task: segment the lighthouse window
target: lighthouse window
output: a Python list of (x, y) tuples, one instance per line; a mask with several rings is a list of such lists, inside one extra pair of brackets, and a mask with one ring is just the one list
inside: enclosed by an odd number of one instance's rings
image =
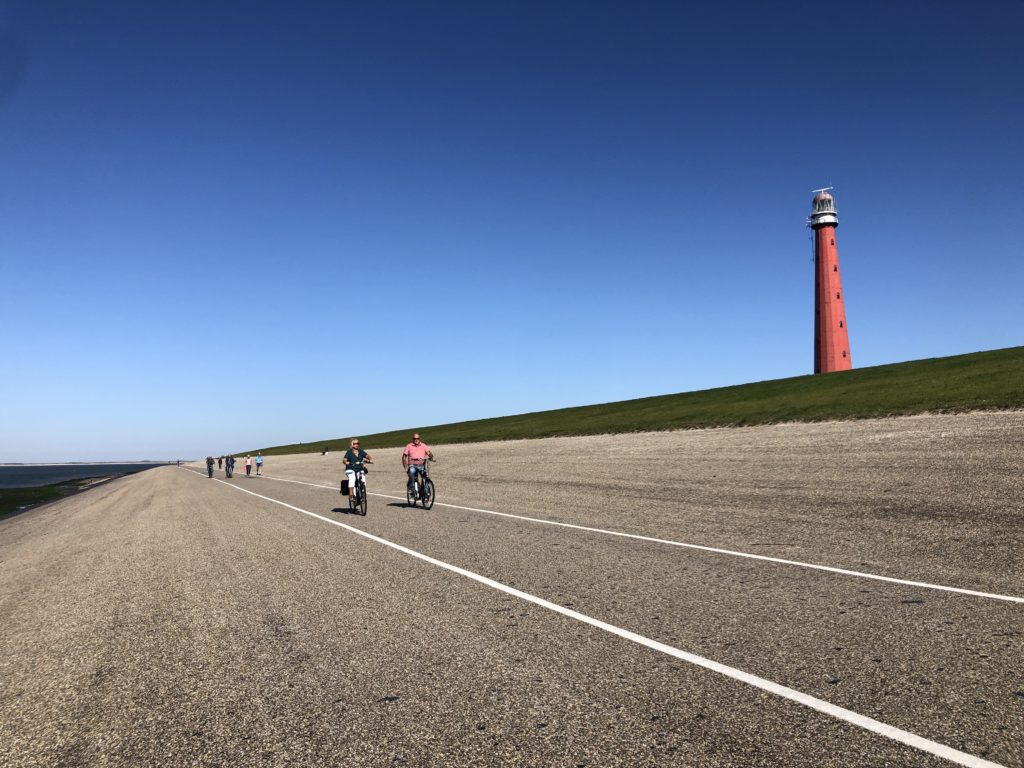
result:
[(834, 238), (830, 239), (830, 245), (834, 246), (835, 244)]
[(842, 353), (843, 358), (846, 358), (846, 352), (845, 349)]
[(839, 321), (839, 327), (842, 328), (844, 324), (843, 325), (843, 321)]
[(837, 272), (838, 270), (837, 265), (834, 265), (834, 270), (832, 271)]
[(836, 295), (836, 299), (840, 299), (840, 295), (837, 291)]

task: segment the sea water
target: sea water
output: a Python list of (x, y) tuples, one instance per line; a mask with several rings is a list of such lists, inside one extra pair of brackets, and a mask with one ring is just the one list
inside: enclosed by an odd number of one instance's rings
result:
[(117, 476), (134, 473), (166, 464), (167, 463), (137, 462), (136, 463), (58, 464), (48, 464), (0, 465), (0, 488), (38, 487), (82, 478)]

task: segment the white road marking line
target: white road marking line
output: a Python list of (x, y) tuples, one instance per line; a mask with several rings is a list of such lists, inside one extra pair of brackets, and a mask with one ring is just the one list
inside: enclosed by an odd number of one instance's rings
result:
[[(1024, 604), (1024, 597), (1000, 594), (898, 578), (817, 564), (676, 541), (531, 517), (457, 505), (435, 502), (435, 506), (439, 506), (520, 520), (524, 521), (649, 542), (774, 563), (909, 586), (949, 592), (1014, 603)], [(330, 489), (335, 487), (324, 485), (263, 475), (268, 479)], [(370, 492), (370, 495), (391, 499), (403, 500), (405, 497)]]
[(578, 612), (468, 570), (445, 562), (338, 521), (215, 478), (218, 482), (236, 490), (301, 513), (340, 528), (522, 600), (607, 632), (629, 641), (749, 685), (867, 730), (875, 734), (969, 768), (1007, 768), (1006, 766), (983, 759), (860, 714), (809, 695), (746, 672), (682, 650)]

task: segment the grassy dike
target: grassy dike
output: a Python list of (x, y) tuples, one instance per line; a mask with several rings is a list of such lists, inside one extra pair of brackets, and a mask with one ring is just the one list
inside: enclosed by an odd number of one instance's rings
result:
[[(1024, 408), (1024, 347), (1013, 348), (864, 368), (818, 376), (810, 375), (706, 390), (433, 426), (415, 425), (396, 431), (360, 435), (364, 445), (372, 449), (406, 445), (413, 429), (421, 430), (427, 443), (434, 444), (728, 426), (742, 426), (782, 422), (869, 418), (922, 413)], [(348, 446), (348, 436), (259, 449), (265, 455), (318, 452), (326, 445), (334, 452)]]

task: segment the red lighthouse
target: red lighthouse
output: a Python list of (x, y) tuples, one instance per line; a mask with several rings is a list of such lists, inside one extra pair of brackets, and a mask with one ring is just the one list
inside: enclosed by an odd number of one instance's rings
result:
[(814, 230), (815, 300), (814, 373), (825, 373), (850, 369), (852, 365), (846, 321), (844, 295), (842, 291), (835, 238), (835, 230), (838, 225), (838, 218), (833, 198), (826, 189), (817, 190), (812, 202), (812, 212), (807, 224)]

